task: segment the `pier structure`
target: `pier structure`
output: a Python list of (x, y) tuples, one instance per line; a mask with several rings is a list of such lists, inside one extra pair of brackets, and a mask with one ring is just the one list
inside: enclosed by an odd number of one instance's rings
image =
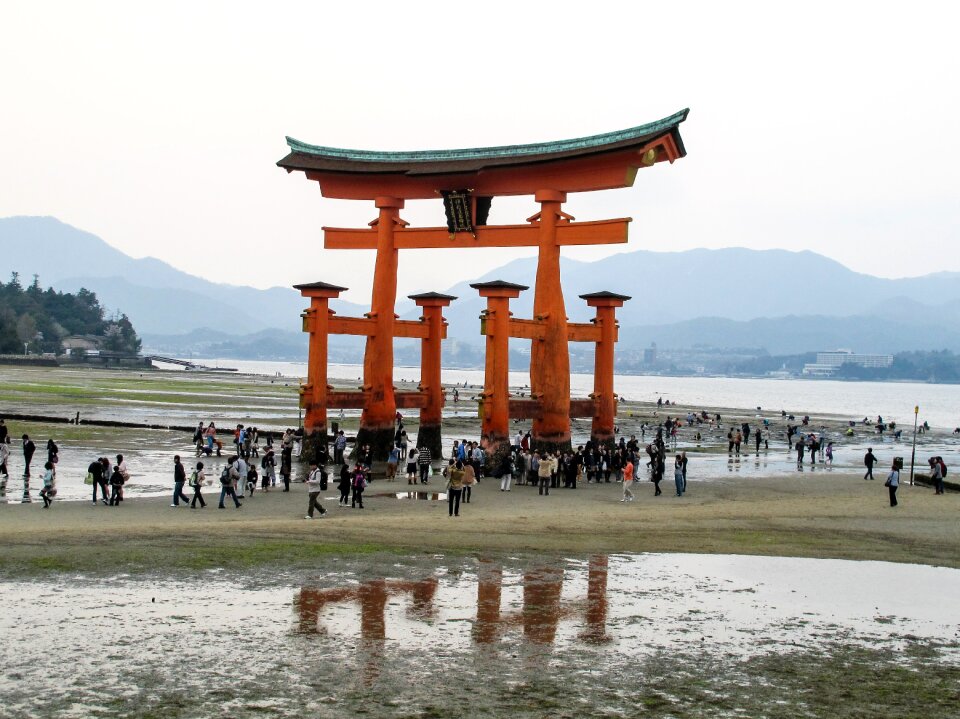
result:
[[(612, 343), (616, 334), (609, 303), (600, 306), (591, 332), (568, 323), (560, 272), (561, 247), (626, 243), (630, 218), (580, 222), (562, 209), (570, 193), (631, 187), (639, 170), (664, 162), (672, 163), (686, 154), (678, 128), (689, 112), (684, 110), (662, 120), (611, 133), (545, 143), (455, 150), (396, 152), (363, 151), (312, 145), (287, 137), (290, 152), (276, 164), (290, 172), (299, 172), (318, 184), (323, 197), (371, 202), (378, 213), (365, 229), (324, 227), (324, 247), (333, 250), (376, 250), (371, 306), (362, 334), (366, 335), (363, 384), (360, 401), (362, 412), (357, 442), (371, 445), (375, 458), (384, 459), (393, 441), (396, 411), (402, 405), (393, 386), (393, 339), (398, 336), (421, 336), (397, 333), (403, 322), (395, 316), (399, 250), (411, 249), (455, 249), (509, 247), (537, 247), (538, 260), (534, 289), (530, 362), (531, 402), (517, 404), (486, 387), (483, 401), (494, 407), (498, 433), (505, 405), (509, 417), (530, 416), (534, 448), (552, 450), (570, 447), (570, 413), (584, 410), (570, 396), (569, 341), (595, 341), (604, 356), (596, 365), (604, 374), (589, 401), (591, 415), (598, 440), (603, 437), (615, 407), (612, 389)], [(522, 224), (490, 225), (488, 219), (494, 197), (531, 195), (540, 209)], [(407, 200), (442, 199), (446, 226), (412, 227), (399, 215)], [(304, 402), (321, 402), (322, 384), (311, 374)], [(487, 346), (502, 348), (503, 339), (495, 328)], [(501, 327), (503, 317), (490, 316), (486, 326)], [(305, 429), (321, 432), (318, 423)], [(315, 420), (322, 414), (315, 408), (312, 415)], [(334, 394), (326, 392), (328, 406)], [(526, 415), (513, 415), (514, 408)]]

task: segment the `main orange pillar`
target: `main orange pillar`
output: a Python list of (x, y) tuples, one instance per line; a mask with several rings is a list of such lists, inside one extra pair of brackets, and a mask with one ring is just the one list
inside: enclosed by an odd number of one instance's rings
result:
[(482, 316), (483, 332), (486, 336), (486, 355), (485, 378), (480, 410), (481, 418), (481, 445), (486, 453), (488, 465), (496, 466), (501, 462), (503, 451), (509, 451), (509, 344), (510, 322), (509, 300), (516, 297), (529, 287), (503, 281), (470, 284), (472, 288), (477, 289), (482, 297), (487, 297), (487, 308)]
[(294, 285), (304, 297), (310, 298), (310, 306), (303, 314), (303, 330), (309, 333), (307, 384), (301, 388), (300, 405), (305, 410), (304, 425), (304, 436), (310, 451), (302, 452), (301, 457), (323, 461), (315, 453), (320, 450), (326, 451), (327, 433), (327, 361), (328, 357), (329, 299), (338, 297), (346, 288), (322, 282)]
[(539, 417), (533, 420), (532, 433), (534, 448), (551, 451), (570, 448), (570, 372), (566, 312), (560, 277), (560, 247), (557, 242), (557, 224), (561, 219), (561, 204), (566, 201), (566, 193), (552, 190), (539, 190), (534, 197), (541, 206), (539, 224), (539, 253), (535, 291), (533, 315), (544, 323), (544, 339), (532, 341), (530, 370), (531, 384), (531, 395), (540, 401), (541, 409)]
[(392, 197), (377, 197), (375, 202), (379, 210), (377, 225), (377, 251), (375, 263), (370, 316), (374, 323), (373, 334), (367, 337), (364, 360), (364, 388), (365, 399), (356, 443), (370, 445), (375, 460), (386, 460), (394, 438), (396, 407), (393, 383), (393, 358), (398, 255), (394, 242), (394, 231), (404, 200)]
[(441, 378), (441, 351), (444, 321), (442, 314), (443, 308), (449, 306), (455, 296), (431, 292), (408, 296), (423, 310), (422, 320), (428, 324), (428, 335), (421, 341), (421, 375), (420, 388), (427, 393), (427, 404), (420, 411), (420, 419), (417, 437), (417, 447), (428, 447), (433, 458), (439, 459), (442, 455), (442, 441), (441, 431), (444, 396)]
[(615, 428), (617, 403), (614, 391), (614, 349), (617, 338), (617, 324), (614, 311), (631, 297), (605, 291), (580, 295), (592, 307), (596, 308), (596, 316), (593, 321), (600, 329), (600, 338), (595, 348), (594, 390), (592, 396), (597, 404), (592, 424), (591, 438), (595, 445), (611, 445), (615, 440)]

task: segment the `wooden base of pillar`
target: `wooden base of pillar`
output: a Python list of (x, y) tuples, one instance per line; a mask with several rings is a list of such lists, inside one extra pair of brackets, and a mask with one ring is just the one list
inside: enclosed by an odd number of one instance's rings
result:
[(303, 463), (308, 463), (315, 460), (321, 468), (330, 461), (329, 446), (329, 437), (326, 430), (316, 430), (309, 434), (305, 434), (302, 441), (302, 447), (299, 461)]
[(372, 453), (372, 457), (374, 461), (384, 462), (388, 459), (390, 451), (395, 439), (395, 428), (392, 423), (388, 426), (374, 427), (368, 427), (362, 426), (358, 429), (355, 447), (355, 451), (364, 445), (369, 445)]
[(425, 447), (429, 448), (433, 460), (439, 460), (443, 458), (442, 437), (442, 429), (440, 424), (420, 424), (417, 433), (417, 440), (416, 445), (418, 449)]
[(552, 453), (558, 451), (564, 452), (571, 450), (572, 446), (569, 434), (564, 435), (542, 436), (533, 435), (532, 440), (532, 449), (541, 453), (546, 452)]
[(616, 443), (616, 437), (613, 431), (607, 432), (595, 432), (591, 434), (591, 440), (594, 446), (598, 448), (612, 448)]
[(504, 457), (512, 451), (512, 447), (509, 438), (505, 436), (498, 436), (494, 435), (481, 437), (481, 445), (485, 454), (485, 473), (490, 476), (494, 476), (494, 473), (498, 471), (503, 461)]

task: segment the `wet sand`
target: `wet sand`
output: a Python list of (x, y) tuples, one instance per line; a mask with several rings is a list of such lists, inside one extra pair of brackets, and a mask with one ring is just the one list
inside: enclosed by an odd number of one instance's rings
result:
[[(665, 406), (628, 402), (620, 404), (618, 422), (621, 436), (641, 435), (640, 427), (703, 409), (723, 417), (722, 427), (682, 428), (676, 448), (691, 453), (688, 494), (675, 498), (669, 456), (663, 496), (655, 498), (650, 482), (639, 482), (636, 502), (620, 503), (621, 487), (614, 483), (553, 490), (545, 499), (525, 485), (503, 494), (494, 480), (484, 480), (459, 518), (448, 518), (445, 503), (373, 496), (408, 489), (405, 481), (376, 480), (367, 491), (366, 510), (339, 509), (333, 484), (323, 500), (330, 513), (327, 518), (305, 521), (306, 489), (296, 482), (291, 493), (259, 493), (240, 510), (215, 508), (219, 486), (208, 488), (213, 501), (203, 510), (169, 508), (170, 462), (176, 452), (192, 461), (189, 435), (155, 430), (120, 430), (13, 423), (11, 433), (27, 431), (42, 441), (49, 432), (60, 444), (64, 482), (79, 483), (91, 457), (124, 451), (141, 491), (164, 492), (164, 496), (133, 496), (118, 509), (59, 500), (45, 512), (37, 502), (26, 505), (0, 503), (0, 567), (8, 571), (41, 567), (90, 568), (96, 560), (122, 566), (131, 548), (156, 552), (156, 568), (163, 568), (163, 551), (176, 547), (181, 554), (223, 547), (225, 553), (270, 545), (277, 551), (262, 554), (281, 561), (290, 546), (347, 548), (361, 544), (427, 551), (540, 551), (559, 554), (597, 552), (669, 552), (728, 553), (888, 560), (960, 567), (960, 492), (935, 497), (932, 488), (901, 486), (899, 508), (890, 509), (883, 481), (892, 456), (910, 456), (910, 442), (877, 437), (872, 427), (857, 424), (854, 437), (845, 436), (849, 417), (813, 416), (805, 431), (822, 431), (837, 444), (838, 466), (798, 473), (784, 442), (787, 420), (778, 413), (743, 409)], [(250, 413), (223, 406), (226, 396), (241, 408), (264, 395), (284, 415), (295, 391), (280, 379), (248, 376), (209, 379), (177, 373), (108, 372), (72, 369), (5, 376), (17, 396), (0, 407), (0, 413), (22, 406), (67, 414), (78, 398), (98, 397), (84, 415), (93, 416), (109, 398), (120, 398), (135, 417), (160, 404), (162, 416), (193, 424), (198, 417), (229, 427)], [(444, 450), (457, 438), (475, 439), (479, 431), (472, 389), (462, 390), (459, 404), (448, 401), (444, 426)], [(736, 460), (726, 458), (726, 432), (744, 421), (755, 427), (768, 419), (770, 450)], [(918, 467), (927, 455), (942, 453), (953, 468), (959, 440), (944, 429), (918, 436)], [(861, 461), (865, 446), (872, 446), (880, 459), (876, 482), (863, 481)], [(589, 433), (589, 421), (573, 421), (574, 443), (584, 442)], [(20, 485), (15, 461), (7, 498), (16, 502)], [(182, 401), (185, 392), (193, 393), (193, 406), (186, 412)], [(208, 463), (208, 473), (217, 477), (220, 459)], [(356, 426), (356, 416), (342, 422), (349, 433)], [(413, 440), (417, 422), (411, 417), (406, 424)], [(437, 476), (429, 489), (442, 491), (442, 480)], [(294, 476), (301, 477), (305, 467), (297, 465)], [(214, 561), (197, 556), (197, 565)]]
[[(592, 484), (572, 490), (555, 489), (545, 498), (527, 485), (502, 493), (493, 479), (483, 481), (459, 517), (449, 518), (445, 501), (399, 500), (390, 493), (407, 490), (407, 481), (375, 480), (368, 489), (365, 509), (340, 509), (334, 488), (321, 498), (329, 514), (323, 519), (305, 520), (306, 488), (296, 483), (288, 494), (275, 490), (246, 499), (242, 509), (217, 509), (215, 487), (209, 488), (207, 509), (171, 508), (169, 498), (131, 498), (120, 509), (80, 502), (57, 502), (49, 511), (33, 505), (0, 505), (1, 567), (14, 572), (25, 566), (81, 568), (122, 564), (126, 552), (156, 550), (156, 570), (163, 570), (165, 552), (217, 548), (224, 552), (279, 542), (285, 545), (372, 545), (425, 551), (586, 553), (591, 552), (673, 552), (724, 553), (882, 560), (960, 567), (960, 493), (936, 496), (931, 488), (905, 485), (899, 490), (900, 506), (890, 509), (882, 479), (864, 481), (859, 474), (824, 472), (772, 478), (733, 477), (700, 482), (691, 471), (686, 496), (674, 497), (673, 482), (662, 482), (663, 496), (653, 497), (653, 483), (639, 482), (635, 502), (621, 503), (619, 484)], [(442, 491), (442, 481), (435, 477), (428, 489)]]

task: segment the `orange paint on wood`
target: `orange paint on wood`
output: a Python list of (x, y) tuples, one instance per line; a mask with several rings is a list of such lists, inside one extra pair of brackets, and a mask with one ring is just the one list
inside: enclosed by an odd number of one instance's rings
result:
[[(396, 249), (488, 248), (493, 247), (534, 247), (540, 244), (540, 231), (536, 223), (523, 225), (479, 226), (475, 228), (475, 236), (468, 233), (457, 233), (452, 238), (446, 227), (411, 228), (396, 228), (393, 234)], [(582, 222), (562, 222), (557, 225), (557, 243), (566, 246), (577, 246), (607, 244), (620, 244), (628, 242), (628, 228), (632, 218), (619, 218), (609, 220)], [(377, 249), (378, 228), (368, 229), (324, 227), (324, 248), (329, 249)]]

